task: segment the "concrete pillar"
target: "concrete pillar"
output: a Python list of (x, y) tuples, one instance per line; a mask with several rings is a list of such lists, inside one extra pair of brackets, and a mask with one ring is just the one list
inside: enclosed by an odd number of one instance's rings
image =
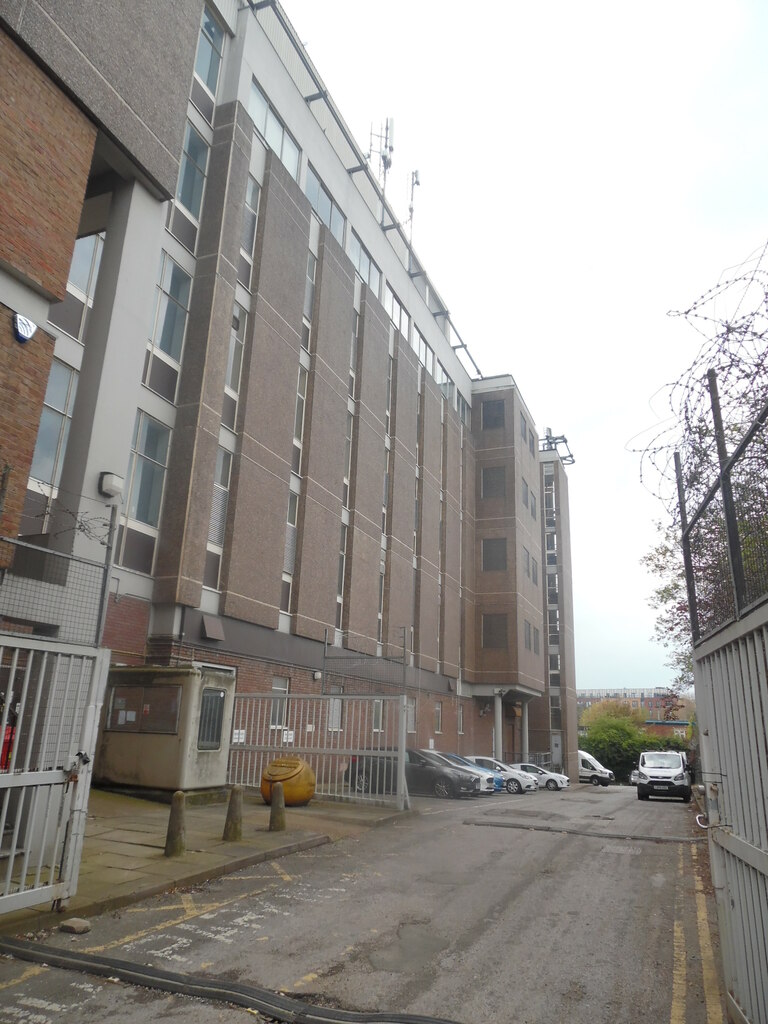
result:
[(521, 733), (522, 759), (526, 763), (529, 759), (529, 747), (528, 724), (528, 701), (523, 701), (522, 706)]
[(503, 743), (502, 708), (502, 697), (501, 692), (494, 694), (494, 757), (498, 760), (503, 762), (504, 758)]
[(76, 399), (57, 500), (53, 510), (50, 534), (59, 538), (56, 546), (80, 556), (103, 561), (103, 531), (73, 530), (75, 518), (109, 518), (103, 507), (111, 501), (98, 493), (99, 474), (107, 471), (123, 477), (127, 471), (147, 343), (151, 328), (163, 227), (163, 205), (136, 180), (117, 186), (111, 196), (99, 275), (84, 345)]

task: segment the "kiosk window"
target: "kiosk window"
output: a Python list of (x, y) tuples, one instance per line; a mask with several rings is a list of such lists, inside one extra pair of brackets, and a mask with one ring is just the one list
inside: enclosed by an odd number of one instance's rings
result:
[(117, 685), (111, 688), (107, 724), (107, 731), (171, 734), (177, 734), (181, 694), (181, 687), (177, 685), (144, 686), (136, 685)]
[(199, 750), (216, 750), (220, 749), (226, 690), (205, 687), (202, 694), (200, 719), (197, 745)]

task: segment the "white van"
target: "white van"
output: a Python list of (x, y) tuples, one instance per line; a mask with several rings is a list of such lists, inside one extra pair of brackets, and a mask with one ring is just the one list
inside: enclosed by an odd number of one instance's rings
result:
[(607, 786), (615, 780), (614, 773), (603, 766), (591, 755), (585, 751), (578, 749), (579, 765), (579, 781), (583, 783), (590, 783), (594, 786)]
[(677, 751), (647, 751), (640, 754), (638, 766), (638, 780), (637, 797), (641, 800), (648, 800), (650, 796), (679, 796), (685, 803), (690, 803), (692, 791), (685, 754)]

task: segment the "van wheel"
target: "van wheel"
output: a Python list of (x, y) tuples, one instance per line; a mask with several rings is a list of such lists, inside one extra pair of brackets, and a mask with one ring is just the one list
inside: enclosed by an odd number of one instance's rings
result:
[(596, 787), (600, 785), (600, 781), (599, 777), (595, 776), (592, 776), (590, 781), (593, 786)]
[(518, 779), (508, 779), (506, 783), (506, 789), (508, 793), (513, 794), (518, 794), (522, 792), (522, 786)]

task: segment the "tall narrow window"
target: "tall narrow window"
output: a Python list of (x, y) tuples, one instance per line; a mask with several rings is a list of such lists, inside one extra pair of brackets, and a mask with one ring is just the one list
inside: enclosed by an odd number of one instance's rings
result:
[(238, 265), (238, 281), (247, 289), (251, 288), (254, 252), (258, 215), (258, 208), (260, 193), (259, 185), (253, 177), (249, 175), (246, 190), (240, 248), (240, 257)]
[(146, 573), (151, 573), (161, 508), (170, 440), (170, 429), (139, 409), (136, 419), (127, 475), (124, 507), (126, 520), (118, 541), (117, 562), (125, 567)]
[(271, 729), (285, 728), (287, 722), (289, 678), (279, 676), (273, 676), (272, 681), (272, 700), (270, 722)]
[(233, 309), (222, 412), (222, 424), (231, 430), (235, 429), (241, 377), (245, 336), (247, 320), (247, 312), (235, 301)]
[(531, 624), (528, 620), (524, 620), (524, 645), (526, 650), (531, 650), (532, 644)]
[(342, 523), (340, 534), (340, 540), (338, 566), (337, 587), (336, 630), (342, 630), (345, 577), (346, 553), (348, 534), (348, 529), (346, 525)]
[(155, 314), (152, 335), (149, 340), (142, 382), (151, 390), (170, 402), (174, 402), (181, 361), (190, 300), (191, 277), (163, 251), (161, 260), (160, 275), (156, 293)]
[(224, 545), (232, 459), (231, 453), (220, 447), (218, 450), (213, 492), (203, 584), (207, 588), (218, 589), (220, 582), (220, 568)]
[(307, 169), (305, 193), (313, 209), (320, 219), (329, 229), (338, 242), (343, 246), (346, 221), (346, 217), (336, 203), (310, 164)]
[(354, 417), (348, 410), (346, 424), (344, 473), (342, 495), (344, 508), (349, 508), (351, 471), (352, 461), (352, 447), (354, 423)]
[(189, 121), (186, 128), (183, 152), (180, 167), (176, 198), (195, 220), (199, 222), (208, 162), (209, 146)]
[(443, 709), (441, 700), (435, 703), (434, 714), (434, 730), (436, 734), (442, 733), (443, 724), (442, 719), (442, 713)]
[(214, 107), (222, 55), (224, 34), (222, 29), (206, 4), (203, 10), (191, 97), (193, 102), (209, 123), (212, 123)]
[(292, 471), (300, 476), (302, 472), (302, 463), (303, 441), (307, 389), (308, 373), (304, 367), (300, 367), (298, 376), (294, 431)]
[(79, 342), (84, 343), (90, 311), (92, 307), (98, 278), (105, 234), (93, 234), (76, 239), (67, 284), (64, 301), (52, 303), (49, 310), (49, 321), (59, 330), (64, 332)]

